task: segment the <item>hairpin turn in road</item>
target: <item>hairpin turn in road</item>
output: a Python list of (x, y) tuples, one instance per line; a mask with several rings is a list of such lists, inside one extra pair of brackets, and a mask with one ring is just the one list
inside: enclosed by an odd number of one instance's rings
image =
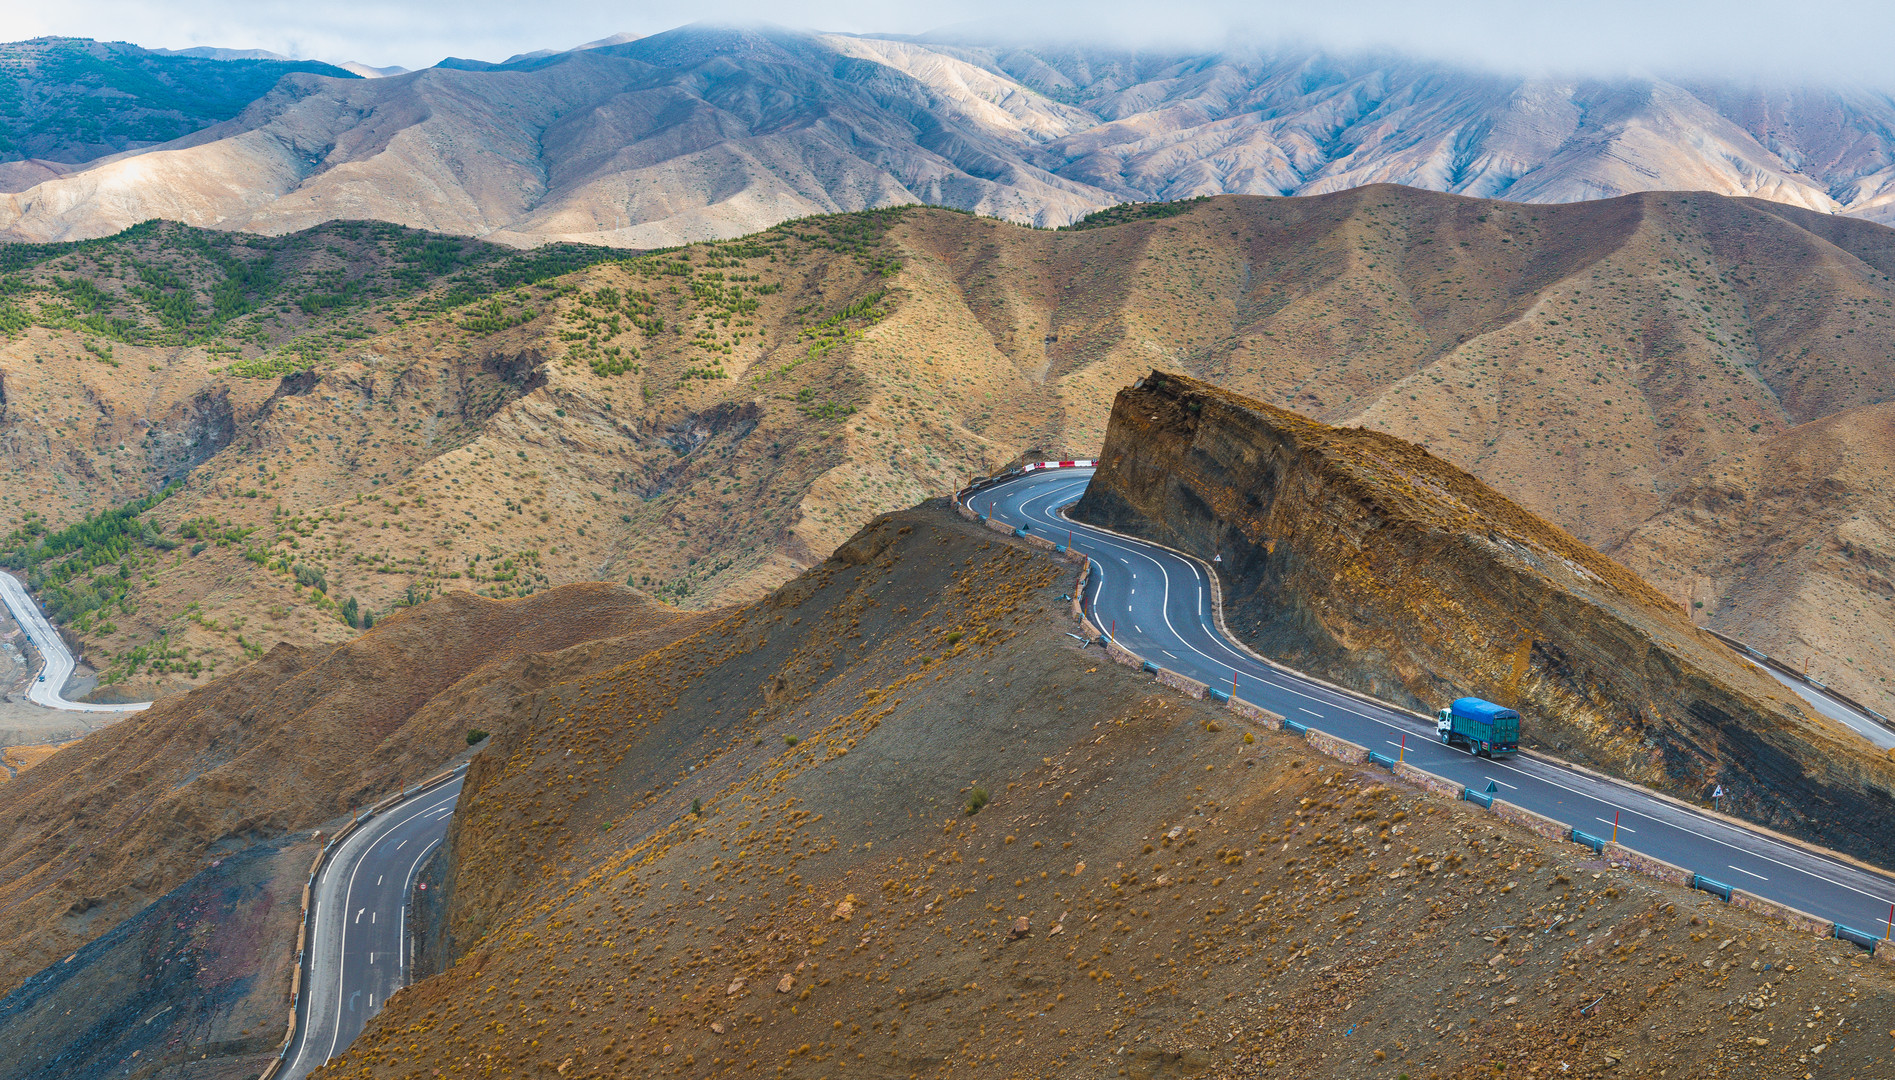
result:
[(1224, 690), (1281, 715), (1473, 788), (1599, 837), (1618, 831), (1618, 841), (1647, 855), (1878, 938), (1888, 934), (1891, 904), (1895, 904), (1895, 878), (1743, 826), (1638, 787), (1527, 754), (1503, 762), (1478, 758), (1440, 744), (1430, 720), (1256, 658), (1219, 632), (1204, 565), (1169, 549), (1073, 521), (1060, 513), (1086, 490), (1091, 468), (1028, 470), (972, 489), (962, 499), (976, 513), (1044, 536), (1089, 557), (1093, 566), (1082, 601), (1096, 623), (1127, 649), (1164, 668)]

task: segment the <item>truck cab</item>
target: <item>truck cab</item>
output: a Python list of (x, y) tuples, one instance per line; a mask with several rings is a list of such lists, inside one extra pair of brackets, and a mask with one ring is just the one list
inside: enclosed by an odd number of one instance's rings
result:
[(1520, 719), (1518, 712), (1478, 698), (1462, 697), (1437, 713), (1437, 731), (1444, 744), (1463, 748), (1474, 755), (1495, 758), (1512, 756), (1518, 749)]

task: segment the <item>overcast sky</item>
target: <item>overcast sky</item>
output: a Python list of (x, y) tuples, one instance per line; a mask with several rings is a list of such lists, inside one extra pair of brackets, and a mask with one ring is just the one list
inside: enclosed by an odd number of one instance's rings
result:
[(690, 4), (577, 0), (532, 3), (519, 0), (320, 0), (0, 0), (10, 35), (58, 34), (130, 41), (148, 47), (263, 48), (299, 57), (423, 68), (449, 55), (494, 60), (536, 49), (561, 49), (621, 32), (649, 34), (697, 19), (742, 22), (765, 20), (793, 27), (854, 32), (913, 33), (970, 24), (1038, 40), (1087, 37), (1115, 44), (1212, 46), (1230, 39), (1301, 43), (1342, 50), (1385, 48), (1492, 69), (1557, 74), (1697, 74), (1895, 84), (1895, 4), (1840, 0), (1765, 5), (1754, 0), (1604, 0), (1592, 3), (1378, 0), (1166, 0), (1162, 3), (1080, 0), (1022, 4), (1015, 0), (960, 0), (909, 4), (855, 0), (701, 0)]

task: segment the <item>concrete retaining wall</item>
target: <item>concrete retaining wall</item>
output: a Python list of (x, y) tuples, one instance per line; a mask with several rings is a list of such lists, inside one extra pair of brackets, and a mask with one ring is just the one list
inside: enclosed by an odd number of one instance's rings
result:
[(957, 501), (955, 504), (956, 511), (965, 519), (972, 521), (977, 520), (979, 515), (972, 509), (963, 503)]
[(1367, 760), (1368, 749), (1312, 728), (1305, 733), (1306, 741), (1317, 751), (1347, 763), (1358, 764)]
[(1226, 704), (1230, 712), (1241, 717), (1272, 727), (1280, 726), (1284, 717), (1253, 703), (1237, 698), (1233, 698)]
[(1394, 776), (1430, 792), (1458, 801), (1465, 786), (1460, 783), (1444, 778), (1420, 769), (1413, 765), (1405, 762), (1398, 762), (1391, 770)]
[(1604, 850), (1605, 857), (1632, 871), (1673, 885), (1688, 886), (1693, 873), (1674, 865), (1616, 843), (1608, 842)]
[(1809, 914), (1784, 904), (1758, 896), (1740, 889), (1733, 888), (1730, 901), (1731, 905), (1784, 923), (1793, 929), (1808, 932), (1826, 938), (1834, 936), (1834, 923)]
[(992, 530), (1006, 535), (1011, 536), (1014, 530), (1013, 526), (1008, 525), (990, 517), (985, 523), (986, 527)]
[(1571, 827), (1548, 817), (1519, 806), (1495, 798), (1491, 809), (1495, 815), (1509, 822), (1523, 827), (1541, 836), (1555, 840), (1566, 840), (1570, 838)]
[(1183, 676), (1167, 669), (1161, 669), (1155, 680), (1195, 699), (1202, 699), (1205, 695), (1206, 684)]
[(1112, 661), (1132, 667), (1142, 667), (1143, 660), (1134, 654), (1123, 648), (1116, 642), (1109, 642), (1106, 649), (1107, 657)]

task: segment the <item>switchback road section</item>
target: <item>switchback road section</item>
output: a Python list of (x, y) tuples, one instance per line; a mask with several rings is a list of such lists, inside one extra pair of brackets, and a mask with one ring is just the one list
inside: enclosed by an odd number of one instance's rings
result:
[(19, 580), (10, 574), (0, 570), (0, 600), (45, 660), (41, 671), (29, 687), (28, 700), (36, 704), (62, 711), (99, 713), (118, 713), (139, 711), (149, 708), (150, 702), (119, 704), (98, 704), (68, 701), (60, 694), (76, 667), (74, 658), (57, 631), (45, 617)]
[(978, 485), (961, 498), (976, 513), (1070, 546), (1092, 560), (1084, 603), (1094, 622), (1127, 649), (1153, 663), (1308, 726), (1515, 804), (1597, 837), (1610, 837), (1647, 855), (1878, 938), (1885, 936), (1895, 893), (1895, 878), (1771, 836), (1626, 783), (1524, 753), (1506, 762), (1477, 758), (1440, 744), (1432, 722), (1413, 713), (1339, 688), (1254, 656), (1219, 631), (1205, 565), (1169, 549), (1073, 521), (1061, 513), (1085, 491), (1092, 469), (1039, 468)]
[(302, 993), (297, 1003), (297, 1032), (284, 1054), (284, 1065), (274, 1080), (299, 1080), (346, 1049), (390, 995), (408, 984), (413, 941), (408, 930), (408, 906), (422, 862), (443, 842), (465, 773), (457, 773), (452, 779), (391, 805), (347, 834), (318, 870), (311, 892), (313, 912), (302, 964)]

